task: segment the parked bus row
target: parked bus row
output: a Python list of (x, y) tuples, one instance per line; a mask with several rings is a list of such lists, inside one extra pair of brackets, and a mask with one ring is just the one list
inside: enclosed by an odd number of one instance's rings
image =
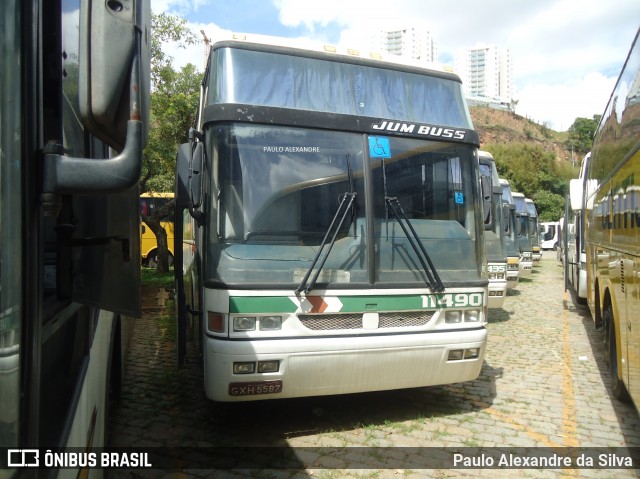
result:
[(637, 34), (598, 126), (590, 154), (586, 155), (581, 165), (579, 178), (571, 181), (563, 227), (563, 237), (565, 284), (575, 295), (578, 301), (587, 303), (596, 328), (602, 331), (610, 371), (612, 392), (619, 399), (631, 399), (640, 411), (640, 282), (640, 149), (640, 44)]

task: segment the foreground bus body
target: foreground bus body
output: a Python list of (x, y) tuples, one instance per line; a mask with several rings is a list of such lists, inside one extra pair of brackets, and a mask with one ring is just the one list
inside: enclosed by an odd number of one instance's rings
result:
[(485, 178), (482, 185), (484, 190), (485, 188), (490, 191), (483, 191), (483, 208), (485, 231), (485, 246), (487, 258), (487, 266), (489, 282), (489, 299), (488, 304), (489, 308), (499, 308), (503, 306), (507, 291), (507, 248), (503, 216), (502, 197), (502, 191), (494, 159), (489, 152), (479, 151), (479, 161), (481, 178)]
[[(146, 138), (149, 80), (148, 46), (150, 13), (148, 1), (128, 1), (125, 8), (115, 2), (54, 2), (6, 0), (0, 3), (3, 32), (1, 42), (3, 67), (0, 71), (0, 292), (0, 445), (4, 449), (0, 477), (101, 478), (104, 470), (83, 468), (79, 463), (48, 464), (52, 451), (88, 451), (105, 447), (109, 398), (117, 398), (121, 388), (123, 353), (126, 347), (125, 315), (140, 315), (139, 221), (138, 182)], [(20, 469), (21, 465), (33, 466), (38, 458), (40, 467)]]
[(515, 211), (515, 202), (512, 195), (510, 185), (507, 180), (500, 178), (499, 180), (502, 191), (502, 198), (504, 225), (504, 234), (506, 242), (507, 270), (507, 286), (510, 290), (516, 287), (519, 279), (520, 271), (520, 255), (516, 245), (517, 238), (516, 233), (517, 227)]
[[(239, 401), (361, 392), (467, 381), (478, 376), (485, 352), (487, 292), (477, 158), (477, 134), (473, 131), (457, 77), (413, 66), (263, 44), (234, 41), (215, 44), (211, 52), (200, 119), (203, 141), (196, 143), (191, 161), (188, 147), (178, 153), (178, 191), (185, 162), (204, 160), (201, 190), (212, 192), (192, 214), (178, 214), (188, 221), (181, 226), (183, 274), (178, 280), (179, 311), (200, 309), (206, 396), (217, 401)], [(394, 106), (404, 112), (390, 111), (387, 96), (414, 99)], [(177, 205), (199, 204), (197, 200), (184, 201), (179, 193)], [(354, 99), (351, 82), (360, 85)]]
[(531, 225), (529, 212), (527, 208), (525, 198), (523, 194), (518, 192), (512, 192), (515, 205), (516, 227), (516, 245), (520, 254), (520, 277), (531, 275), (533, 264), (533, 247), (530, 232)]
[(640, 301), (637, 279), (640, 275), (640, 157), (640, 43), (637, 34), (628, 57), (597, 129), (586, 174), (584, 208), (586, 217), (585, 240), (588, 304), (596, 324), (602, 326), (614, 396), (623, 399), (630, 397), (640, 412)]

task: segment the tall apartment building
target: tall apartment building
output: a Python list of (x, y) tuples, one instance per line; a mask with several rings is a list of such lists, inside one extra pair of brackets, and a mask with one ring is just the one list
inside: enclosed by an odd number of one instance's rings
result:
[(513, 83), (513, 70), (509, 50), (492, 45), (479, 45), (472, 48), (461, 49), (456, 52), (454, 58), (454, 67), (457, 74), (462, 78), (463, 88), (467, 97), (499, 102), (503, 104), (510, 104), (514, 96)]
[(438, 44), (434, 39), (428, 29), (416, 27), (405, 27), (396, 29), (382, 30), (375, 32), (372, 36), (371, 40), (373, 49), (421, 60), (425, 62), (439, 62), (439, 56)]

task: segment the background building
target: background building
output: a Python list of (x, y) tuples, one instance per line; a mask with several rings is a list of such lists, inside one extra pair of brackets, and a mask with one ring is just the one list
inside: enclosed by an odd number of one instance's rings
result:
[(499, 103), (510, 107), (514, 96), (512, 64), (509, 51), (492, 45), (479, 45), (472, 48), (458, 50), (454, 57), (454, 67), (457, 74), (461, 77), (466, 97), (482, 102)]
[(439, 54), (438, 45), (428, 29), (416, 27), (407, 27), (403, 28), (376, 31), (372, 36), (372, 49), (421, 60), (425, 62), (439, 62)]

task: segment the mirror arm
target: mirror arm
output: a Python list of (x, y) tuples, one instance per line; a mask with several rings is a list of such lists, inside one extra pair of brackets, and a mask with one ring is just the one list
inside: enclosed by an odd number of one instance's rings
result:
[(192, 128), (189, 129), (189, 134), (188, 136), (193, 148), (195, 145), (196, 141), (200, 142), (204, 142), (204, 136), (203, 132), (196, 129), (192, 127)]
[(127, 190), (135, 185), (140, 177), (144, 144), (144, 127), (140, 114), (140, 38), (138, 32), (135, 52), (132, 64), (130, 88), (130, 109), (125, 146), (121, 152), (115, 157), (104, 159), (70, 157), (63, 154), (59, 145), (48, 145), (44, 151), (44, 184), (41, 198), (45, 214), (56, 215), (61, 200), (59, 194), (89, 194), (99, 192), (115, 192)]
[(197, 226), (200, 227), (204, 224), (204, 214), (202, 211), (196, 210), (193, 207), (191, 201), (187, 209), (196, 222)]

